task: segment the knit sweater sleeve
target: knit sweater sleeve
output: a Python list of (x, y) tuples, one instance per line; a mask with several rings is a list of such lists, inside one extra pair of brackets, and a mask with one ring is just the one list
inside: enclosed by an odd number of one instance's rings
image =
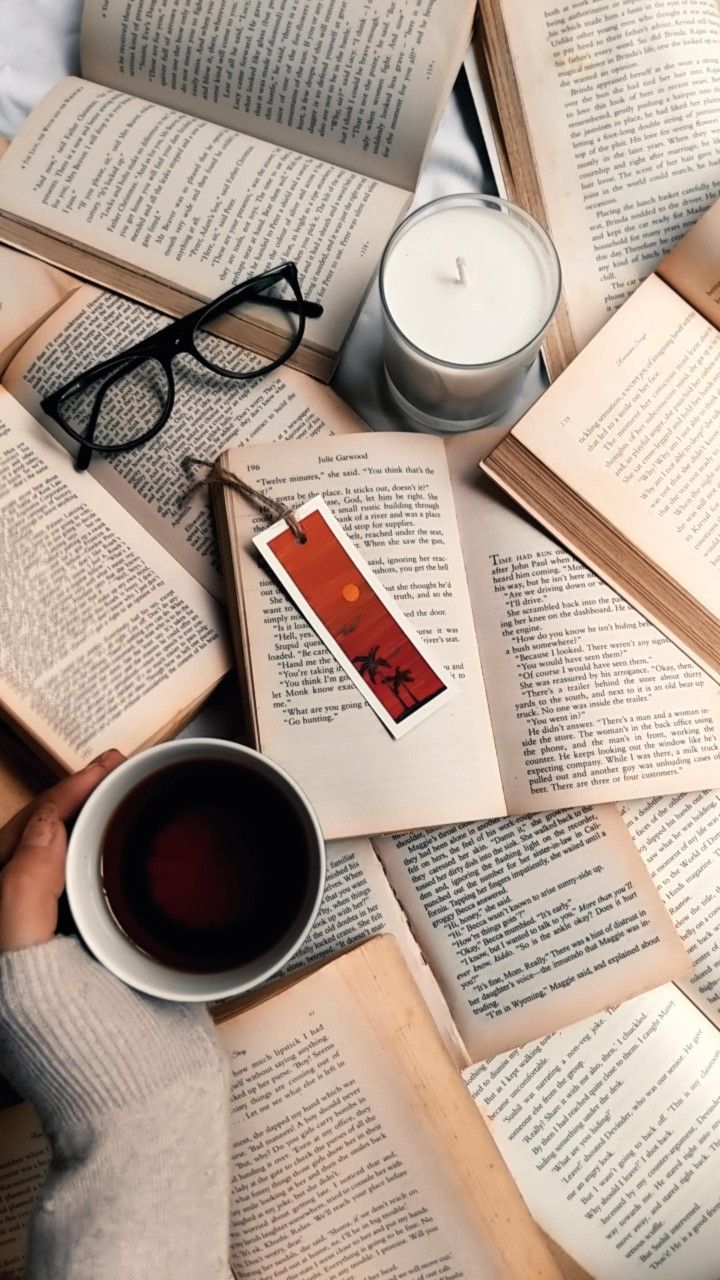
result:
[(226, 1066), (206, 1010), (142, 997), (125, 987), (85, 954), (75, 939), (58, 937), (48, 943), (0, 955), (0, 1071), (36, 1108), (52, 1146), (52, 1164), (30, 1225), (28, 1280), (99, 1280), (119, 1276), (132, 1280), (228, 1280), (229, 1186), (228, 1097)]

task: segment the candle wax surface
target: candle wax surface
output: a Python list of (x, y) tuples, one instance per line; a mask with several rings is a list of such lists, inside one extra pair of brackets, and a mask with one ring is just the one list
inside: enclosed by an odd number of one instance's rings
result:
[[(555, 300), (556, 276), (545, 252), (530, 230), (518, 220), (496, 210), (480, 207), (453, 207), (441, 209), (414, 224), (397, 242), (384, 263), (384, 288), (387, 307), (397, 327), (409, 341), (429, 355), (449, 363), (472, 365), (497, 361), (520, 350), (536, 336), (547, 320)], [(456, 259), (462, 258), (466, 283), (461, 282)]]

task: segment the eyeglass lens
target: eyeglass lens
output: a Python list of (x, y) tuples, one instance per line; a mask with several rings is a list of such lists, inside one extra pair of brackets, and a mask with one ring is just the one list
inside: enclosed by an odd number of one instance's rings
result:
[[(137, 364), (132, 360), (114, 370), (112, 374), (105, 373), (80, 391), (71, 391), (62, 398), (59, 408), (66, 425), (79, 437), (89, 432), (96, 448), (128, 445), (144, 436), (162, 420), (172, 393), (170, 378), (177, 375), (181, 367), (176, 363), (172, 375), (159, 359), (150, 357)], [(273, 330), (281, 335), (279, 351), (272, 358), (248, 357), (248, 352), (200, 325), (196, 327), (188, 339), (189, 352), (184, 359), (196, 358), (209, 370), (228, 377), (246, 377), (250, 374), (260, 374), (265, 367), (283, 359), (296, 343), (301, 325), (301, 298), (285, 280), (260, 290), (261, 302), (256, 294), (246, 294), (232, 309), (232, 314), (241, 320), (243, 316), (272, 324)], [(211, 325), (228, 312), (226, 305), (210, 308), (203, 322)], [(295, 303), (295, 309), (286, 311), (274, 303), (275, 298)]]
[[(256, 323), (269, 325), (278, 336), (280, 344), (277, 354), (272, 361), (283, 359), (296, 343), (301, 324), (301, 295), (282, 279), (278, 284), (272, 284), (245, 294), (240, 302), (232, 307), (231, 314), (241, 321), (246, 317)], [(236, 373), (237, 362), (233, 360), (233, 345), (217, 337), (212, 331), (212, 324), (227, 312), (227, 306), (222, 306), (215, 310), (210, 307), (202, 326), (196, 326), (192, 335), (192, 345), (200, 359), (218, 372), (232, 376)], [(285, 310), (275, 303), (284, 301), (296, 303), (294, 311)]]

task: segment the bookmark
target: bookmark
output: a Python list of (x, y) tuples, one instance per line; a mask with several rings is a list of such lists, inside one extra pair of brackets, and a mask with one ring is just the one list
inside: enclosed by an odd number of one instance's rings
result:
[(394, 738), (399, 738), (445, 704), (454, 691), (453, 685), (345, 533), (321, 497), (315, 497), (292, 512), (292, 523), (287, 516), (253, 538), (254, 544), (292, 600)]

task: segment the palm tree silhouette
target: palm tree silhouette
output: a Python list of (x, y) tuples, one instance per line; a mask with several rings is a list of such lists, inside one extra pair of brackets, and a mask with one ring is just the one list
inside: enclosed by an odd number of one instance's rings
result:
[(379, 645), (375, 645), (368, 649), (367, 654), (361, 655), (356, 655), (352, 660), (353, 664), (357, 664), (360, 676), (367, 676), (372, 684), (375, 684), (380, 667), (390, 667), (390, 663), (385, 659), (378, 656)]
[(396, 666), (393, 672), (389, 675), (383, 677), (383, 683), (388, 684), (403, 708), (405, 710), (409, 709), (408, 705), (405, 701), (401, 691), (407, 690), (409, 696), (414, 704), (418, 705), (418, 700), (409, 686), (414, 681), (414, 677), (409, 670)]

